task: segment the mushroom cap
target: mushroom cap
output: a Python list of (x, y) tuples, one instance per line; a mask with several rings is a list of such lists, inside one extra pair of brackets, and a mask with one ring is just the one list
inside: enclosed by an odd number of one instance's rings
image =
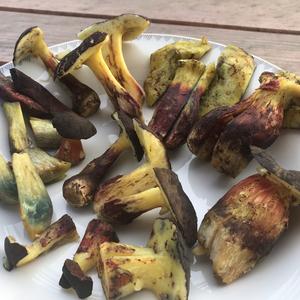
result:
[(103, 45), (107, 43), (109, 39), (109, 35), (106, 33), (97, 31), (95, 32), (84, 40), (82, 42), (80, 45), (65, 56), (62, 59), (57, 66), (54, 75), (55, 79), (56, 77), (60, 78), (78, 68), (87, 60), (93, 55), (97, 53)]
[(38, 49), (39, 48), (35, 46), (39, 43), (38, 42), (44, 39), (44, 34), (42, 30), (37, 26), (35, 26), (27, 29), (21, 34), (17, 41), (15, 45), (13, 56), (13, 62), (15, 65), (19, 63), (24, 59), (27, 57), (32, 55), (35, 56)]
[(163, 196), (165, 200), (169, 205), (169, 207), (178, 227), (182, 234), (188, 246), (193, 246), (197, 239), (197, 218), (196, 213), (192, 204), (190, 200), (183, 190), (182, 186), (176, 174), (172, 170), (164, 168), (154, 168), (155, 177), (160, 188)]
[(146, 18), (140, 15), (134, 14), (123, 14), (119, 16), (112, 19), (101, 22), (95, 23), (78, 33), (78, 38), (82, 40), (86, 38), (93, 33), (97, 31), (105, 32), (110, 35), (117, 34), (121, 34), (123, 41), (129, 41), (135, 39), (149, 27), (150, 23), (149, 19)]
[[(300, 173), (299, 171), (283, 169), (275, 160), (274, 158), (270, 156), (267, 152), (260, 148), (255, 146), (250, 146), (251, 152), (255, 159), (267, 172), (271, 173), (272, 178), (277, 182), (281, 184), (295, 195), (299, 203), (300, 197)], [(263, 176), (264, 170), (260, 170)]]
[(121, 110), (119, 110), (112, 115), (113, 119), (117, 121), (122, 131), (125, 132), (130, 142), (132, 148), (138, 161), (142, 159), (144, 154), (144, 150), (140, 143), (139, 139), (135, 131), (132, 118), (129, 117), (126, 113)]

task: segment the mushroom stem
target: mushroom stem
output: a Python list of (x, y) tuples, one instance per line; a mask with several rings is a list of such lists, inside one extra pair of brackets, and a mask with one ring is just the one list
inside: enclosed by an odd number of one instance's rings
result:
[(44, 253), (48, 251), (58, 244), (66, 243), (72, 241), (77, 240), (79, 236), (77, 232), (76, 227), (71, 217), (66, 214), (57, 221), (46, 228), (44, 232), (30, 244), (26, 246), (24, 246), (16, 242), (14, 238), (10, 236), (6, 237), (4, 246), (5, 250), (6, 257), (4, 263), (4, 267), (9, 271), (16, 267), (22, 266), (32, 261), (39, 256)]
[(80, 173), (73, 176), (64, 182), (63, 189), (63, 195), (69, 204), (76, 207), (82, 207), (87, 205), (92, 202), (95, 193), (99, 183), (108, 170), (118, 158), (122, 152), (126, 149), (130, 147), (129, 142), (125, 134), (121, 134), (119, 138), (99, 157), (90, 162)]

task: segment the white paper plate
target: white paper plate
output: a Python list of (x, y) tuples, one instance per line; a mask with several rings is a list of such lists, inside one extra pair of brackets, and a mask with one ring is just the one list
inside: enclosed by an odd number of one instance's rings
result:
[[(211, 300), (255, 299), (290, 300), (300, 299), (300, 263), (299, 259), (300, 239), (300, 213), (296, 211), (292, 214), (289, 228), (270, 254), (258, 264), (252, 272), (228, 286), (219, 285), (213, 276), (210, 261), (206, 258), (202, 258), (192, 266), (190, 294), (189, 299), (196, 300), (200, 299)], [(28, 299), (33, 300), (76, 299), (76, 295), (71, 291), (63, 290), (58, 284), (63, 263), (66, 258), (71, 258), (79, 243), (74, 242), (60, 247), (37, 259), (33, 262), (21, 268), (8, 272), (0, 267), (0, 275), (1, 299), (6, 300)], [(254, 161), (234, 180), (220, 174), (207, 163), (195, 159), (185, 146), (170, 155), (173, 170), (178, 174), (186, 192), (194, 204), (198, 216), (199, 224), (207, 210), (235, 183), (255, 172), (256, 165)], [(68, 172), (68, 176), (78, 173), (87, 162), (103, 153), (110, 144), (117, 138), (118, 128), (110, 117), (112, 109), (99, 83), (88, 69), (84, 68), (75, 74), (93, 88), (101, 95), (101, 111), (91, 118), (98, 130), (97, 135), (84, 142), (86, 158), (82, 164)], [(148, 71), (149, 57), (152, 52), (166, 44), (182, 39), (192, 39), (186, 37), (158, 34), (145, 34), (138, 39), (124, 45), (125, 55), (129, 68), (137, 79), (142, 84)], [(298, 156), (300, 145), (299, 132), (285, 130), (270, 149), (275, 158), (287, 168), (300, 169), (300, 160)], [(91, 208), (83, 209), (74, 209), (67, 205), (62, 196), (62, 181), (48, 186), (48, 190), (54, 205), (54, 221), (67, 212), (72, 216), (82, 237), (88, 221), (95, 216)], [(156, 210), (138, 218), (130, 225), (117, 227), (116, 229), (121, 241), (129, 244), (144, 245), (148, 239), (154, 218), (158, 215)], [(29, 242), (20, 220), (17, 207), (8, 207), (0, 202), (0, 254), (4, 256), (3, 243), (5, 236), (12, 235), (21, 243)], [(54, 85), (39, 61), (24, 62), (19, 68), (39, 81), (53, 92)], [(106, 177), (124, 173), (136, 168), (137, 163), (130, 153), (124, 154)], [(279, 68), (255, 56), (257, 67), (248, 89), (247, 95), (258, 86), (258, 78), (262, 71), (277, 71)], [(7, 134), (7, 123), (0, 109), (0, 151), (6, 158), (10, 159)], [(215, 61), (224, 47), (218, 43), (211, 42), (212, 50), (202, 59), (206, 63)], [(91, 272), (94, 282), (93, 294), (89, 299), (104, 299), (100, 282), (95, 271)], [(75, 47), (79, 41), (72, 41), (51, 47), (55, 53)], [(129, 297), (129, 299), (156, 299), (151, 293), (143, 291)], [(61, 87), (54, 93), (60, 98), (68, 98), (65, 89)], [(9, 63), (0, 68), (5, 75), (9, 75), (9, 69), (13, 65)], [(152, 113), (150, 109), (145, 109), (145, 116), (148, 121)]]

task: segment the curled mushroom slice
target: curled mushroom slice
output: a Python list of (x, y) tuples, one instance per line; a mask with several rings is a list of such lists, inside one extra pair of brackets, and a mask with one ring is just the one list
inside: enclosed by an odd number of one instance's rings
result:
[(6, 256), (3, 265), (6, 270), (10, 271), (16, 267), (20, 267), (35, 260), (39, 256), (50, 250), (56, 246), (69, 242), (77, 240), (79, 236), (77, 232), (76, 227), (71, 217), (66, 214), (59, 219), (44, 230), (31, 244), (24, 246), (20, 244), (11, 236), (6, 237), (4, 243), (4, 248)]
[(100, 246), (100, 257), (97, 265), (99, 277), (101, 278), (102, 286), (107, 299), (120, 299), (138, 291), (143, 289), (147, 289), (151, 291), (160, 299), (176, 299), (187, 300), (189, 292), (190, 269), (186, 253), (185, 245), (175, 225), (169, 220), (157, 219), (154, 223), (152, 232), (150, 238), (146, 247), (140, 247), (117, 243), (108, 242), (104, 243)]
[(102, 48), (109, 43), (109, 35), (103, 32), (95, 32), (89, 36), (76, 48), (64, 57), (59, 63), (56, 69), (55, 74), (56, 77), (60, 78), (71, 72), (85, 63), (94, 73), (96, 77), (100, 80), (116, 110), (122, 110), (132, 117), (141, 118), (141, 112), (140, 105), (118, 81), (110, 70), (103, 57)]
[(88, 276), (86, 274), (89, 270), (95, 267), (99, 256), (99, 248), (102, 243), (107, 242), (118, 242), (119, 240), (112, 226), (98, 219), (92, 219), (89, 223), (79, 246), (72, 260), (68, 259), (64, 263), (62, 276), (61, 276), (59, 284), (64, 288), (68, 288), (72, 287), (76, 292), (79, 298), (85, 298), (91, 295), (93, 286), (92, 279)]
[(80, 207), (88, 205), (93, 199), (97, 188), (102, 178), (125, 149), (132, 148), (137, 160), (141, 160), (143, 156), (143, 149), (135, 132), (132, 119), (127, 116), (124, 112), (120, 111), (113, 114), (113, 117), (117, 122), (120, 128), (119, 138), (99, 157), (93, 160), (79, 173), (66, 180), (63, 186), (63, 194), (65, 199), (73, 206)]
[[(58, 62), (44, 40), (44, 32), (39, 27), (35, 26), (27, 29), (21, 34), (16, 43), (13, 56), (13, 61), (16, 66), (25, 59), (32, 56), (40, 58), (47, 68), (52, 77)], [(71, 73), (60, 80), (68, 89), (72, 96), (71, 98), (73, 103), (73, 110), (81, 116), (86, 117), (95, 113), (99, 108), (100, 104), (100, 100), (96, 92), (89, 87), (78, 80)]]
[(75, 139), (87, 139), (96, 134), (96, 129), (92, 123), (88, 120), (78, 115), (72, 111), (65, 105), (52, 95), (50, 92), (37, 82), (19, 70), (12, 68), (10, 71), (16, 90), (23, 93), (28, 96), (34, 99), (38, 103), (45, 108), (46, 111), (50, 113), (54, 117), (52, 123), (57, 130), (60, 135), (66, 138)]
[(133, 40), (145, 31), (150, 26), (150, 21), (142, 16), (134, 14), (124, 14), (107, 21), (96, 23), (86, 28), (79, 33), (78, 36), (82, 41), (92, 34), (98, 31), (108, 33), (110, 38), (108, 42), (102, 49), (103, 57), (114, 76), (118, 81), (129, 93), (137, 102), (141, 104), (144, 96), (144, 91), (129, 71), (125, 62), (122, 49), (122, 42)]

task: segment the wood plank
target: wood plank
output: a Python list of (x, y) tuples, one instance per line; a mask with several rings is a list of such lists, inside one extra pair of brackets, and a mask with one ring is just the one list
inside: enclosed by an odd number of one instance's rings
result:
[(263, 1), (259, 0), (243, 1), (229, 0), (225, 1), (215, 0), (191, 0), (187, 1), (177, 0), (173, 0), (167, 3), (160, 0), (150, 0), (146, 1), (134, 0), (103, 0), (99, 2), (98, 0), (83, 0), (79, 1), (69, 0), (64, 0), (63, 3), (59, 0), (46, 1), (34, 0), (1, 0), (1, 7), (7, 7), (48, 10), (57, 12), (74, 13), (98, 15), (117, 15), (132, 12), (145, 15), (150, 18), (173, 21), (186, 21), (199, 23), (214, 24), (226, 26), (249, 27), (256, 29), (268, 29), (300, 31), (299, 14), (300, 16), (300, 5), (298, 0), (288, 0), (290, 1), (274, 0), (267, 4)]
[[(299, 73), (300, 67), (299, 47), (300, 41), (300, 36), (281, 34), (276, 34), (257, 32), (247, 32), (243, 31), (196, 27), (159, 24), (152, 24), (148, 32), (165, 33), (183, 35), (198, 37), (205, 35), (211, 40), (226, 44), (234, 44), (243, 48), (247, 51), (263, 58), (285, 69)], [(38, 25), (45, 31), (46, 39), (49, 45), (66, 41), (76, 38), (75, 34), (81, 29), (99, 19), (78, 18), (74, 17), (52, 16), (18, 13), (4, 12), (0, 12), (0, 16), (1, 22), (0, 26), (1, 32), (6, 34), (0, 35), (0, 61), (7, 61), (11, 59), (15, 42), (19, 35), (27, 28), (34, 25)], [(13, 19), (14, 26), (10, 25)]]

